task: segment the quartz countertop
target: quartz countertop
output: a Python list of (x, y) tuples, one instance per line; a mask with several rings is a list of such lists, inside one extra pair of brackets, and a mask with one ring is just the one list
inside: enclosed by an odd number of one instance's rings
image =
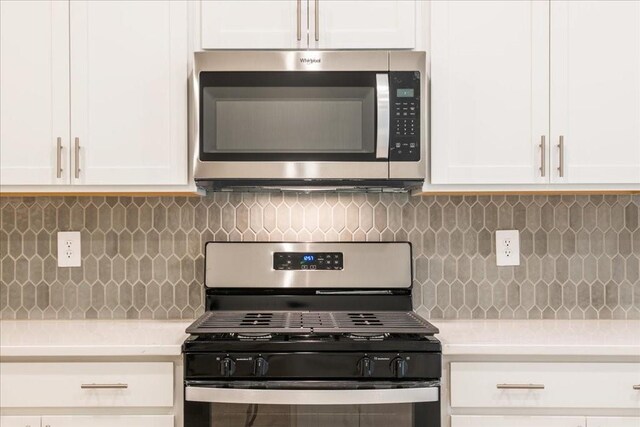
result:
[(442, 341), (444, 355), (532, 355), (583, 356), (640, 356), (640, 320), (458, 320), (446, 321), (434, 319), (430, 321), (441, 330), (437, 337)]
[(0, 357), (9, 357), (38, 356), (42, 357), (57, 356), (73, 357), (78, 356), (179, 356), (181, 352), (181, 345), (188, 335), (184, 331), (193, 321), (131, 320), (18, 320), (14, 321), (0, 321)]
[[(443, 345), (443, 355), (532, 355), (603, 356), (640, 356), (640, 321), (606, 320), (434, 320), (430, 322), (440, 329), (438, 336)], [(191, 321), (133, 320), (0, 320), (0, 357), (63, 357), (106, 356), (180, 356), (181, 345), (188, 335), (184, 332)]]

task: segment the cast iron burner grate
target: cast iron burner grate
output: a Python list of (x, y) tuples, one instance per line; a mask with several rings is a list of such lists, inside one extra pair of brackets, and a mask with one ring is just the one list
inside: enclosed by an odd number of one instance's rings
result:
[(283, 311), (261, 312), (225, 311), (209, 311), (204, 314), (189, 327), (186, 332), (192, 334), (231, 333), (245, 334), (252, 333), (272, 333), (303, 334), (318, 333), (331, 334), (364, 333), (368, 334), (401, 333), (433, 334), (438, 332), (434, 327), (412, 312), (397, 312), (393, 311), (373, 312), (293, 312)]

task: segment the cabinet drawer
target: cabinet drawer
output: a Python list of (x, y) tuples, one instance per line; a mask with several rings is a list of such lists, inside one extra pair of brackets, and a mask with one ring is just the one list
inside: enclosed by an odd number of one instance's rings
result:
[(135, 427), (174, 427), (174, 419), (173, 415), (118, 415), (114, 416), (106, 415), (74, 415), (72, 416), (46, 416), (42, 417), (42, 427), (114, 427), (118, 426)]
[(451, 427), (585, 427), (585, 417), (543, 416), (451, 416)]
[(587, 417), (587, 426), (590, 427), (640, 427), (640, 417)]
[(167, 407), (173, 406), (173, 364), (169, 362), (151, 362), (147, 363), (124, 362), (120, 363), (0, 363), (0, 404), (4, 407)]
[(640, 391), (633, 388), (640, 383), (640, 363), (473, 363), (462, 362), (451, 364), (451, 407), (536, 407), (559, 408), (640, 408)]

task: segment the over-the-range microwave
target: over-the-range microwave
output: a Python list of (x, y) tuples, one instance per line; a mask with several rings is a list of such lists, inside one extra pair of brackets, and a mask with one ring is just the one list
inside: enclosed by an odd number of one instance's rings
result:
[(414, 51), (208, 51), (195, 53), (192, 108), (195, 120), (192, 148), (194, 156), (194, 176), (198, 187), (207, 190), (260, 190), (283, 189), (309, 190), (318, 189), (385, 191), (404, 191), (421, 185), (426, 175), (426, 151), (427, 83), (425, 53)]

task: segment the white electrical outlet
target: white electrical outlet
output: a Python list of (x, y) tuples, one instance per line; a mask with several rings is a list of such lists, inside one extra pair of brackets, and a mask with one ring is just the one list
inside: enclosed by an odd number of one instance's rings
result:
[(81, 266), (81, 236), (80, 232), (57, 232), (58, 242), (58, 267), (77, 267)]
[(496, 230), (496, 261), (498, 266), (516, 266), (520, 265), (520, 253), (519, 230)]

